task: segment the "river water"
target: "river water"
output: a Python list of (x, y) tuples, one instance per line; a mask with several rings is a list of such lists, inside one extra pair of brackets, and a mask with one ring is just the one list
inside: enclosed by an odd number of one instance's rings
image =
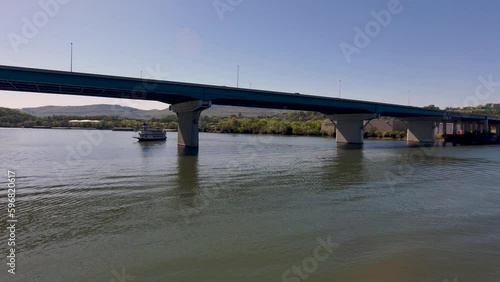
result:
[[(167, 142), (140, 143), (133, 139), (134, 132), (26, 129), (0, 129), (0, 156), (2, 173), (0, 197), (0, 246), (3, 261), (0, 271), (0, 281), (112, 281), (117, 282), (142, 281), (500, 281), (500, 146), (460, 147), (411, 147), (401, 141), (366, 141), (363, 147), (337, 146), (331, 138), (209, 134), (201, 133), (199, 151), (187, 151), (176, 147), (176, 133), (169, 133)], [(16, 275), (8, 274), (7, 258), (7, 173), (8, 169), (16, 174)]]

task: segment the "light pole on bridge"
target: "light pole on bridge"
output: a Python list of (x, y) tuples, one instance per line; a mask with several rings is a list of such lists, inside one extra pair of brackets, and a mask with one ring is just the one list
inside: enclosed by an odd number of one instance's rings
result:
[(239, 70), (240, 68), (238, 64), (237, 69), (237, 88), (239, 88)]
[(72, 72), (73, 58), (73, 43), (71, 43), (71, 48), (70, 63), (70, 72)]
[(342, 80), (339, 80), (339, 98), (341, 98), (342, 83)]

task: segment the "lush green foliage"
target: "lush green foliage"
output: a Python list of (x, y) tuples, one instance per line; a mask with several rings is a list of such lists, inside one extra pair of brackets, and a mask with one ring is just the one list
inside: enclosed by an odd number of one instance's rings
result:
[(435, 110), (439, 110), (441, 109), (433, 104), (430, 105), (426, 106), (425, 106), (422, 108)]
[(402, 139), (406, 138), (407, 133), (404, 131), (389, 131), (387, 132), (375, 130), (370, 130), (365, 132), (364, 137), (367, 138), (394, 139)]
[[(305, 135), (308, 136), (329, 136), (334, 135), (334, 131), (326, 131), (322, 130), (322, 124), (331, 122), (324, 115), (320, 113), (295, 111), (263, 117), (249, 117), (233, 116), (229, 117), (207, 116), (202, 116), (200, 120), (200, 129), (205, 132), (238, 133), (251, 134)], [(0, 108), (0, 127), (32, 127), (36, 126), (59, 127), (69, 127), (73, 126), (82, 127), (94, 127), (100, 129), (111, 129), (117, 127), (125, 127), (134, 128), (138, 127), (145, 121), (106, 116), (59, 116), (37, 117), (12, 109)], [(155, 127), (159, 127), (167, 129), (177, 129), (177, 115), (168, 115), (160, 118), (153, 118), (145, 122)], [(384, 138), (401, 139), (406, 137), (406, 132), (390, 131), (392, 132), (383, 132), (375, 130), (365, 132), (365, 137), (372, 138)], [(68, 122), (71, 120), (83, 120), (81, 119), (96, 120), (100, 120), (98, 124), (86, 123), (88, 124), (73, 125)]]
[(454, 108), (450, 107), (446, 108), (446, 110), (451, 111), (466, 113), (473, 114), (479, 114), (496, 116), (500, 116), (500, 104), (496, 104), (491, 103), (484, 105), (480, 105), (473, 107)]
[(290, 112), (266, 117), (235, 117), (237, 116), (227, 117), (203, 116), (200, 122), (201, 131), (208, 132), (238, 133), (255, 134), (267, 134), (290, 135), (304, 135), (313, 136), (328, 135), (329, 133), (321, 130), (322, 123), (329, 122), (323, 114), (308, 112)]
[[(103, 129), (111, 129), (117, 127), (138, 127), (145, 121), (125, 119), (119, 117), (99, 116), (89, 116), (85, 117), (79, 116), (59, 116), (37, 117), (16, 110), (4, 108), (0, 108), (0, 127), (34, 127), (38, 126), (49, 127), (69, 127), (73, 126)], [(154, 119), (147, 122), (154, 127), (159, 127), (169, 129), (177, 129), (176, 115), (171, 115), (160, 119)], [(85, 123), (77, 125), (72, 125), (68, 122), (71, 120), (100, 120), (98, 124)]]
[(37, 120), (37, 118), (33, 116), (23, 113), (19, 111), (6, 108), (0, 108), (0, 126), (3, 127), (18, 127), (23, 125), (24, 124), (34, 124)]

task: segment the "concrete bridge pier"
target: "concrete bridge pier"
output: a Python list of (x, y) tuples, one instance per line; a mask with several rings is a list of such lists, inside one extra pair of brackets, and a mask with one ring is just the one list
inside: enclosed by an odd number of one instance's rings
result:
[(330, 115), (329, 118), (335, 124), (336, 132), (336, 143), (347, 144), (363, 144), (364, 140), (364, 136), (365, 120), (369, 120), (379, 117), (375, 114), (339, 114), (337, 115)]
[(462, 121), (461, 124), (461, 132), (462, 134), (466, 134), (467, 132), (467, 125), (465, 121)]
[(447, 131), (448, 123), (446, 120), (443, 120), (441, 124), (442, 128), (441, 134), (442, 133), (443, 135), (447, 135)]
[(483, 122), (483, 130), (480, 132), (485, 133), (490, 133), (491, 131), (489, 125), (489, 120), (487, 119), (486, 118)]
[(199, 118), (202, 111), (211, 107), (211, 101), (206, 101), (196, 100), (172, 105), (168, 108), (177, 114), (178, 120), (178, 145), (188, 147), (199, 147)]
[(470, 123), (469, 122), (465, 122), (464, 125), (464, 134), (467, 134), (472, 132), (472, 127)]
[(452, 128), (452, 134), (455, 135), (456, 135), (458, 130), (457, 131), (458, 127), (457, 129), (458, 125), (458, 122), (457, 121), (453, 121), (452, 126), (453, 130)]
[(434, 117), (434, 119), (422, 118), (416, 118), (414, 119), (409, 119), (408, 121), (407, 138), (407, 142), (430, 143), (435, 143), (435, 137), (436, 121)]

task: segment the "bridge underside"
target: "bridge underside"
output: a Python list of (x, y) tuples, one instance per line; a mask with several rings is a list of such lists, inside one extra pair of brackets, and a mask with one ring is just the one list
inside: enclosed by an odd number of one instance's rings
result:
[(395, 117), (409, 122), (409, 141), (422, 142), (429, 141), (431, 134), (435, 128), (435, 123), (445, 120), (478, 121), (486, 120), (493, 125), (500, 123), (500, 119), (481, 115), (473, 115), (389, 104), (307, 95), (269, 91), (187, 83), (89, 74), (15, 67), (7, 66), (0, 66), (0, 90), (23, 92), (57, 94), (159, 101), (170, 104), (179, 117), (179, 135), (180, 145), (198, 147), (197, 125), (200, 112), (209, 105), (214, 104), (219, 105), (266, 108), (322, 112), (337, 120), (339, 137), (336, 142), (349, 143), (361, 143), (364, 129), (364, 121), (381, 116)]
[[(122, 89), (111, 88), (112, 86), (99, 87), (95, 86), (71, 85), (67, 85), (63, 83), (48, 83), (30, 82), (10, 80), (0, 80), (0, 90), (19, 92), (24, 92), (50, 94), (70, 95), (122, 99), (146, 100), (157, 101), (173, 105), (192, 101), (203, 100), (209, 100), (214, 104), (218, 105), (262, 108), (321, 112), (327, 114), (349, 114), (372, 113), (375, 107), (367, 107), (363, 108), (353, 107), (347, 107), (343, 104), (341, 99), (333, 99), (338, 102), (337, 105), (329, 105), (313, 103), (301, 103), (295, 100), (301, 100), (305, 102), (311, 96), (298, 94), (287, 94), (290, 95), (296, 95), (294, 101), (286, 101), (286, 97), (277, 97), (283, 99), (270, 99), (254, 101), (250, 94), (244, 95), (237, 95), (230, 97), (221, 97), (206, 94), (199, 97), (199, 95), (192, 95), (188, 96), (174, 92), (159, 92), (159, 89), (149, 89), (154, 87), (155, 82), (147, 80), (139, 80), (131, 78), (135, 83), (130, 85), (130, 88)], [(396, 117), (403, 117), (412, 116), (412, 114), (401, 112), (390, 112), (381, 108), (385, 115)], [(223, 92), (231, 90), (242, 91), (243, 89), (224, 87), (219, 88)], [(245, 90), (257, 93), (266, 91), (250, 90)], [(318, 98), (331, 99), (333, 98), (320, 97)], [(357, 103), (357, 101), (344, 100)]]

